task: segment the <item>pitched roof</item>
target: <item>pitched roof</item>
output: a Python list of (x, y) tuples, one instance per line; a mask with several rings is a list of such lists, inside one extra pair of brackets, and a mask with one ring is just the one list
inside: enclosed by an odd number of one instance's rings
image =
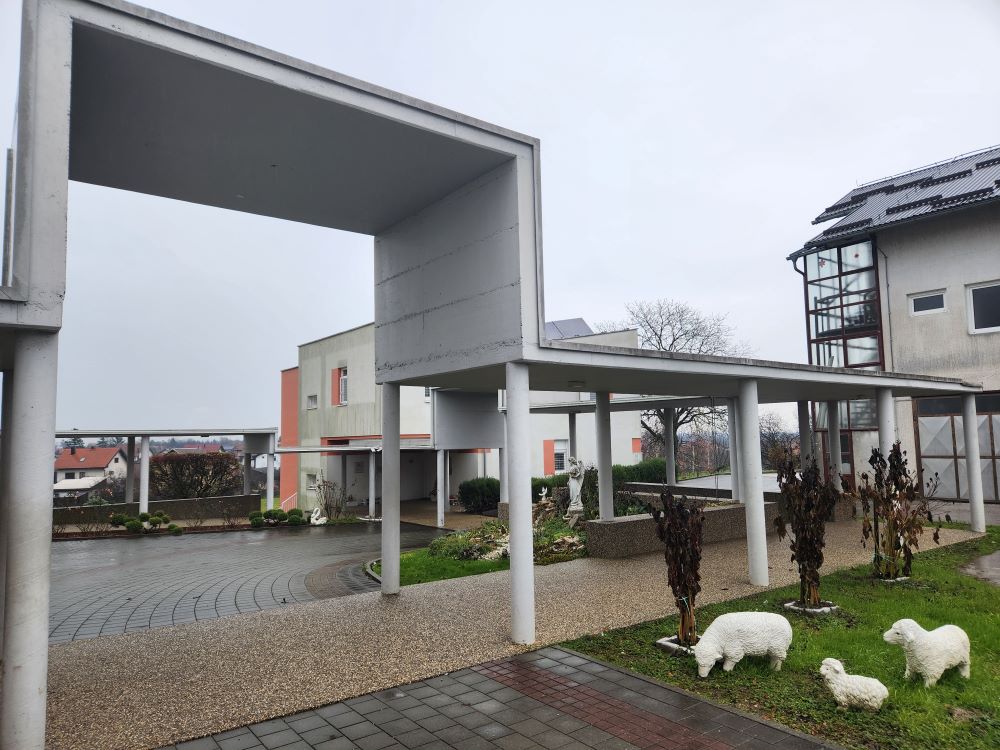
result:
[(104, 469), (110, 464), (116, 455), (121, 451), (121, 447), (106, 447), (87, 446), (75, 448), (75, 453), (69, 448), (62, 449), (57, 455), (55, 461), (55, 470)]
[(562, 320), (545, 322), (545, 331), (546, 335), (549, 340), (555, 340), (583, 336), (592, 335), (594, 332), (582, 317)]
[(877, 229), (921, 219), (937, 214), (1000, 199), (1000, 145), (957, 157), (904, 173), (859, 186), (825, 209), (812, 223), (816, 224), (837, 218), (841, 219), (811, 239), (799, 250), (789, 256), (791, 260), (817, 248), (840, 245), (852, 239), (866, 236)]

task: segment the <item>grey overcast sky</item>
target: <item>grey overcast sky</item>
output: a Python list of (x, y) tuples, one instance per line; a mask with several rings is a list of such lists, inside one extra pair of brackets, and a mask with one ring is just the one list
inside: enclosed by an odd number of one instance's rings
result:
[[(988, 0), (628, 2), (308, 1), (146, 0), (156, 10), (541, 138), (547, 318), (583, 316), (591, 322), (622, 317), (625, 301), (669, 297), (725, 314), (761, 358), (806, 361), (801, 285), (785, 256), (816, 232), (809, 221), (849, 189), (862, 182), (1000, 142), (1000, 1)], [(372, 242), (368, 237), (72, 183), (70, 191), (68, 291), (61, 339), (58, 422), (61, 427), (224, 425), (276, 426), (279, 412), (279, 370), (296, 364), (296, 345), (373, 319)], [(8, 139), (15, 100), (20, 1), (0, 0), (0, 104)]]

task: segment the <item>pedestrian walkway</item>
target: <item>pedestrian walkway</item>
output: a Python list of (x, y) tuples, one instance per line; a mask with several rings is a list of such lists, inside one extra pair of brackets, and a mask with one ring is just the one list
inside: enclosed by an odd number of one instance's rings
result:
[(463, 670), (173, 746), (169, 750), (494, 750), (725, 750), (804, 750), (831, 746), (784, 727), (709, 702), (668, 685), (605, 664), (561, 648), (544, 649), (471, 667)]

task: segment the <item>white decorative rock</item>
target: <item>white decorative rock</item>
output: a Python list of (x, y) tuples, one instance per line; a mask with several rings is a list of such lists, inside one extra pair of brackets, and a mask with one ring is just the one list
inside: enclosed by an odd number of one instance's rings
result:
[(698, 666), (699, 677), (706, 678), (717, 661), (723, 660), (723, 669), (728, 672), (746, 655), (770, 657), (772, 670), (779, 671), (792, 641), (792, 628), (787, 619), (775, 613), (757, 612), (738, 612), (721, 615), (714, 620), (693, 648)]
[(857, 708), (872, 711), (878, 711), (888, 695), (888, 689), (877, 679), (864, 676), (847, 674), (839, 660), (832, 658), (825, 658), (819, 671), (828, 687), (832, 693), (838, 705), (847, 708)]
[(957, 666), (963, 678), (970, 679), (970, 642), (966, 633), (960, 628), (954, 625), (944, 625), (928, 632), (912, 619), (902, 619), (893, 624), (891, 629), (884, 633), (883, 638), (887, 643), (902, 646), (906, 659), (905, 678), (910, 678), (913, 674), (922, 675), (925, 687), (933, 687), (947, 669)]

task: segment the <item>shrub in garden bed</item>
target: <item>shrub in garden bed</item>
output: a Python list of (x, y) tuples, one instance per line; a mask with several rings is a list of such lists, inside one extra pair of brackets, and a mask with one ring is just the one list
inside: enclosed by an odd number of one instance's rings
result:
[(458, 498), (465, 512), (479, 514), (497, 509), (500, 498), (500, 483), (498, 479), (491, 477), (481, 477), (463, 481), (458, 487)]
[[(507, 524), (497, 521), (490, 521), (474, 529), (450, 534), (433, 540), (428, 549), (428, 556), (458, 560), (497, 560), (509, 557), (510, 534)], [(577, 558), (585, 555), (585, 538), (582, 532), (571, 530), (560, 517), (541, 521), (534, 525), (534, 556), (537, 564), (548, 564)]]

